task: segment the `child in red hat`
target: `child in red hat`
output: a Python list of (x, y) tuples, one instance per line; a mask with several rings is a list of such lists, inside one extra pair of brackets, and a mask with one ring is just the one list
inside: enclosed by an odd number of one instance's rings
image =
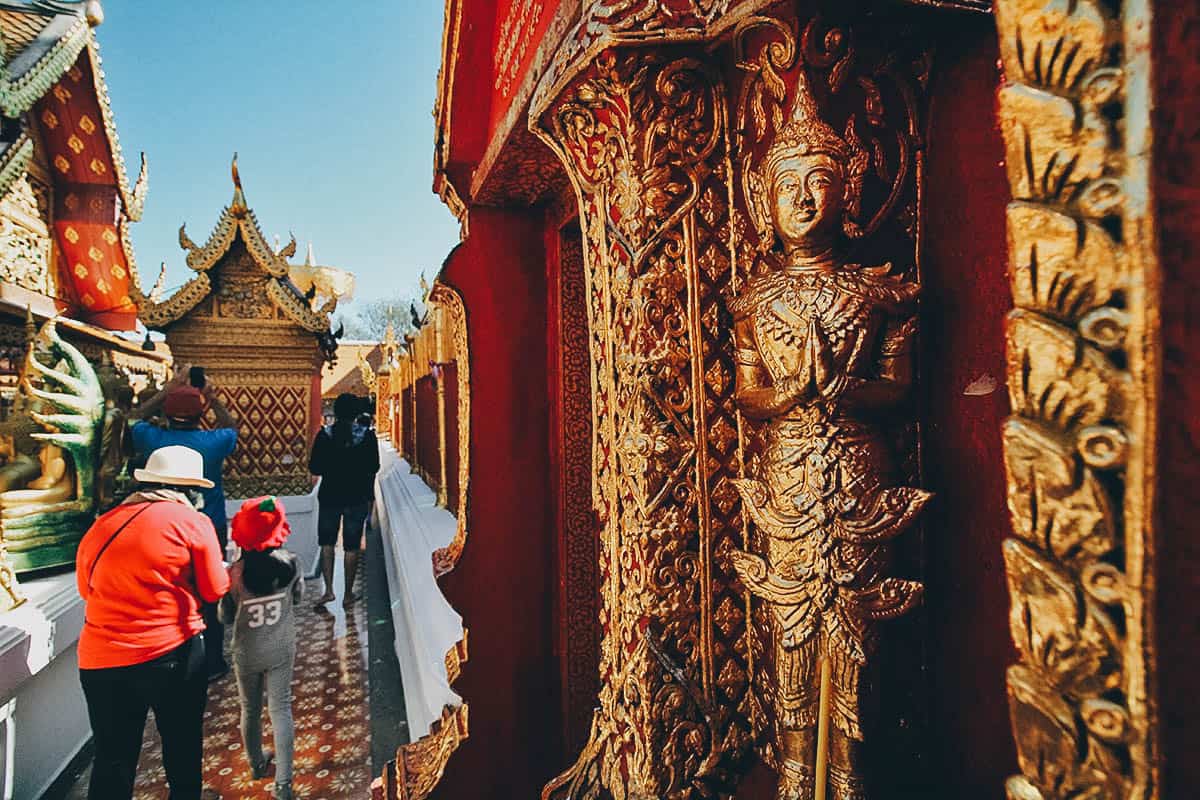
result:
[(229, 568), (231, 588), (220, 604), (221, 621), (234, 625), (232, 652), (241, 703), (241, 733), (254, 778), (264, 778), (274, 755), (262, 748), (261, 724), (264, 683), (274, 733), (276, 773), (273, 798), (291, 800), (294, 728), (291, 706), (291, 686), (295, 648), (294, 606), (301, 601), (303, 582), (296, 557), (282, 547), (290, 531), (284, 507), (277, 498), (266, 496), (245, 501), (231, 523), (231, 537), (241, 549), (241, 557)]

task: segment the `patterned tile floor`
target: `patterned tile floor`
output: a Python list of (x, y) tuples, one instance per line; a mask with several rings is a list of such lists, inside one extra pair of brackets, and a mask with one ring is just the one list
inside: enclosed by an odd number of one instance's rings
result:
[[(367, 648), (366, 603), (363, 598), (346, 614), (340, 604), (341, 560), (339, 555), (335, 586), (339, 587), (339, 599), (318, 613), (312, 603), (320, 595), (320, 578), (306, 582), (305, 601), (298, 609), (296, 662), (293, 683), (293, 710), (296, 732), (293, 788), (296, 797), (306, 800), (362, 800), (369, 797), (371, 779), (370, 727), (366, 659)], [(224, 800), (257, 800), (271, 797), (272, 778), (253, 780), (242, 750), (236, 682), (232, 673), (210, 686), (204, 729), (204, 783), (220, 792)], [(163, 800), (168, 794), (162, 762), (161, 744), (151, 716), (148, 720), (134, 796), (135, 800)], [(67, 800), (86, 799), (88, 773), (84, 774), (68, 794)], [(270, 723), (264, 708), (264, 746), (272, 750)], [(361, 575), (355, 589), (362, 595), (366, 587)]]

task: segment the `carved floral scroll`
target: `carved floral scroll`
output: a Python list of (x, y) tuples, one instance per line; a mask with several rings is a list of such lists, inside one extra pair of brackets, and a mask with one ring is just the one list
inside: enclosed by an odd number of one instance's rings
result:
[(1015, 305), (1007, 323), (1008, 383), (1013, 412), (1003, 434), (1013, 535), (1003, 546), (1011, 598), (1010, 630), (1021, 659), (1007, 673), (1010, 708), (1021, 773), (1006, 783), (1010, 800), (1156, 797), (1153, 618), (1153, 460), (1158, 379), (1158, 280), (1149, 179), (1149, 4), (1142, 1), (997, 0), (995, 12), (1006, 81), (998, 95), (1012, 201), (1008, 207), (1009, 273)]
[(601, 625), (607, 630), (600, 650), (601, 692), (590, 739), (576, 765), (546, 787), (545, 797), (586, 797), (602, 790), (616, 798), (713, 796), (727, 785), (727, 768), (748, 745), (748, 728), (730, 711), (740, 705), (749, 684), (744, 659), (737, 651), (743, 611), (727, 575), (717, 578), (714, 552), (740, 538), (728, 457), (737, 446), (738, 421), (731, 402), (732, 366), (723, 346), (720, 299), (733, 267), (726, 232), (730, 207), (724, 91), (720, 81), (698, 58), (635, 50), (600, 54), (593, 68), (548, 111), (538, 132), (559, 153), (575, 185), (581, 204), (593, 395), (593, 503), (600, 527)]

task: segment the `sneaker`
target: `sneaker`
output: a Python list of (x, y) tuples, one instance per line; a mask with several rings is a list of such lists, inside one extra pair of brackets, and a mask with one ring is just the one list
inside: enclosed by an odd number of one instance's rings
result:
[(251, 763), (251, 773), (253, 778), (257, 780), (266, 776), (273, 760), (273, 752), (269, 750), (264, 750), (261, 762), (257, 763)]
[(275, 782), (272, 796), (273, 800), (293, 800), (293, 796), (291, 782)]

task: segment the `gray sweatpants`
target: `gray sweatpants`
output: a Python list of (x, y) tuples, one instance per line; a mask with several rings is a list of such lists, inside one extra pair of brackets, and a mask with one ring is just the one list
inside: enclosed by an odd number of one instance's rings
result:
[(246, 755), (252, 764), (261, 764), (263, 760), (261, 725), (262, 715), (262, 700), (265, 682), (268, 708), (274, 733), (276, 773), (274, 781), (281, 784), (292, 780), (294, 745), (294, 728), (291, 701), (291, 685), (294, 659), (290, 657), (283, 662), (267, 670), (249, 669), (235, 660), (235, 669), (241, 704), (241, 729)]

